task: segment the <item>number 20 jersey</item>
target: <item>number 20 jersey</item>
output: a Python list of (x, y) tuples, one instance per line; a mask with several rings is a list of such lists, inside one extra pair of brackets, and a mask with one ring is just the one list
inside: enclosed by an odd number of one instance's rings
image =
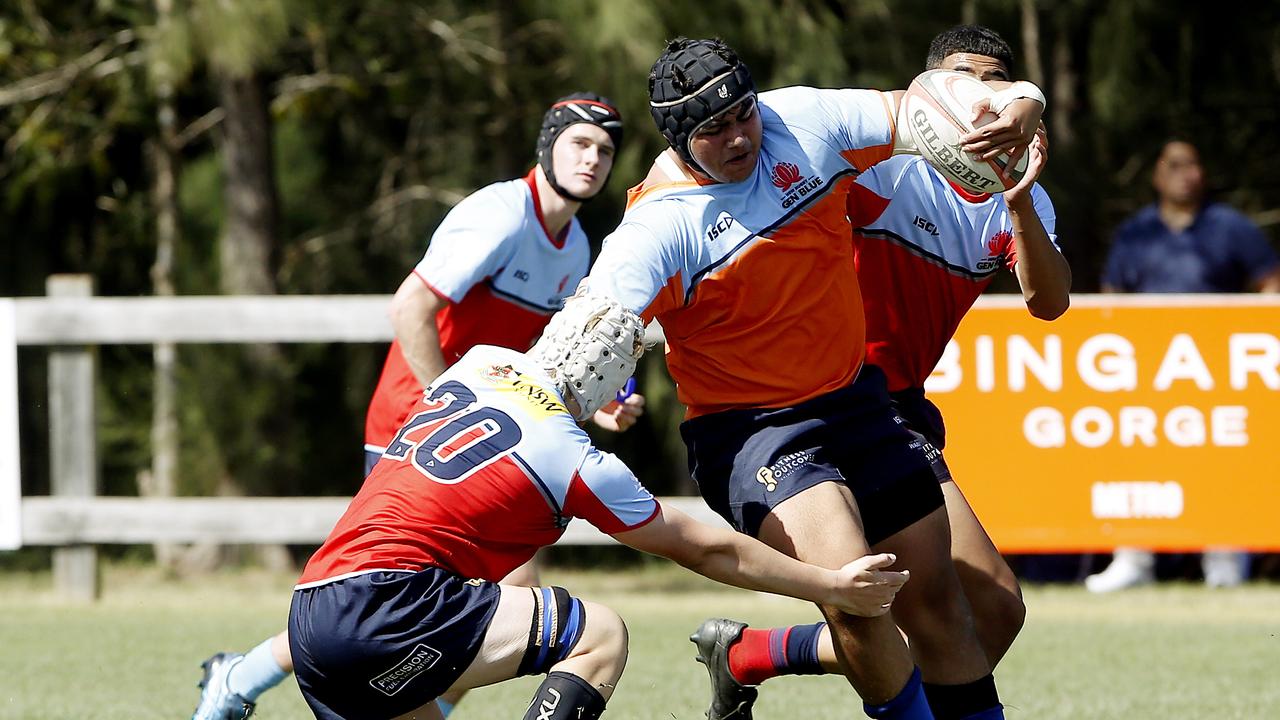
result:
[(477, 346), (431, 384), (321, 548), (310, 558), (298, 587), (321, 584), (357, 574), (381, 570), (415, 571), (436, 566), (466, 577), (497, 581), (533, 556), (538, 548), (555, 543), (572, 517), (583, 518), (607, 534), (636, 529), (655, 518), (660, 506), (618, 458), (597, 449), (566, 409), (550, 378), (522, 353), (491, 346)]

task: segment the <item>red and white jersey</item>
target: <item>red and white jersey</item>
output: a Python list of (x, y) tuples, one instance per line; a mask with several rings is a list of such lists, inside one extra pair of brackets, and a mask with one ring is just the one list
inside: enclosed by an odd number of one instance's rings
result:
[[(560, 238), (550, 238), (543, 223), (533, 171), (524, 178), (492, 184), (471, 194), (451, 210), (434, 233), (428, 249), (412, 273), (449, 304), (436, 317), (445, 364), (450, 366), (475, 345), (486, 344), (525, 350), (536, 341), (550, 316), (559, 309), (586, 273), (590, 256), (589, 242), (575, 217)], [(398, 342), (393, 342), (366, 416), (365, 447), (377, 453), (384, 449), (423, 390), (411, 371)]]
[(522, 353), (491, 346), (476, 347), (429, 386), (328, 538), (309, 561), (299, 581), (299, 587), (320, 584), (356, 574), (381, 570), (415, 571), (436, 566), (466, 577), (497, 581), (561, 536), (570, 518), (579, 516), (609, 535), (638, 528), (652, 520), (660, 510), (657, 501), (617, 457), (596, 449), (568, 411), (549, 377)]
[[(612, 296), (647, 320), (657, 317), (667, 338), (667, 364), (691, 417), (732, 409), (790, 406), (848, 385), (860, 369), (864, 353), (863, 313), (853, 263), (846, 200), (859, 173), (892, 153), (896, 102), (891, 94), (868, 90), (792, 87), (761, 93), (757, 102), (764, 132), (754, 174), (742, 182), (701, 184), (664, 155), (657, 160), (665, 178), (633, 188), (622, 223), (607, 239), (587, 281), (591, 291)], [(867, 198), (877, 213), (884, 204), (883, 198)]]
[[(951, 185), (918, 156), (897, 156), (870, 168), (857, 179), (858, 186), (891, 200), (877, 219), (854, 231), (855, 261), (861, 285), (867, 326), (867, 360), (885, 370), (891, 391), (922, 386), (937, 363), (964, 315), (1002, 267), (1013, 268), (1017, 260), (1013, 244), (1013, 229), (1003, 195), (974, 195)], [(1039, 184), (1032, 187), (1032, 203), (1051, 240), (1056, 244), (1054, 207)]]

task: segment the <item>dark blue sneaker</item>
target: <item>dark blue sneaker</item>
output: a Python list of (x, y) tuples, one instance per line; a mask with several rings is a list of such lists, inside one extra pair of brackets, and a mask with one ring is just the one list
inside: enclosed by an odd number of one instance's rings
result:
[(703, 622), (689, 638), (698, 648), (697, 661), (706, 665), (712, 688), (712, 702), (706, 714), (709, 720), (752, 720), (752, 707), (759, 693), (754, 687), (744, 686), (733, 677), (729, 669), (728, 660), (729, 647), (739, 640), (746, 624), (723, 618), (712, 618)]
[(204, 675), (199, 685), (202, 689), (199, 703), (192, 716), (192, 720), (244, 720), (252, 715), (255, 708), (254, 703), (231, 691), (227, 685), (227, 679), (231, 670), (243, 660), (243, 655), (234, 653), (217, 653), (202, 663)]

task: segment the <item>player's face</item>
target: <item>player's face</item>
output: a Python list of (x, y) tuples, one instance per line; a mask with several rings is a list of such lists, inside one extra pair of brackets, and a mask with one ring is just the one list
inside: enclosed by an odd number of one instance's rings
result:
[(1162, 199), (1183, 204), (1198, 202), (1203, 193), (1204, 176), (1197, 150), (1190, 144), (1183, 142), (1171, 142), (1166, 145), (1158, 159), (1153, 179), (1153, 185)]
[(585, 198), (593, 197), (602, 189), (612, 169), (615, 151), (611, 138), (603, 128), (586, 123), (578, 123), (569, 126), (560, 134), (552, 148), (552, 161), (557, 183), (572, 195)]
[(754, 93), (750, 94), (728, 108), (697, 131), (690, 140), (690, 152), (708, 176), (717, 181), (727, 183), (740, 182), (750, 177), (755, 168), (759, 153), (762, 131), (762, 126)]
[(989, 56), (970, 53), (954, 53), (944, 58), (939, 65), (939, 69), (968, 73), (984, 81), (1011, 81), (1012, 78), (1008, 69), (1003, 62)]

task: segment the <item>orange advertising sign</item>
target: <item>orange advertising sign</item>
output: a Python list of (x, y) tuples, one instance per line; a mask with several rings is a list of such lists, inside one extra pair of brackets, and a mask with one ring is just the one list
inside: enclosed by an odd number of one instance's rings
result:
[(1070, 311), (1051, 324), (1030, 317), (1020, 298), (983, 298), (965, 319), (925, 387), (944, 414), (947, 430), (946, 457), (955, 477), (998, 547), (1005, 552), (1105, 551), (1123, 544), (1172, 551), (1224, 546), (1263, 550), (1280, 550), (1280, 299), (1252, 296), (1075, 296)]

